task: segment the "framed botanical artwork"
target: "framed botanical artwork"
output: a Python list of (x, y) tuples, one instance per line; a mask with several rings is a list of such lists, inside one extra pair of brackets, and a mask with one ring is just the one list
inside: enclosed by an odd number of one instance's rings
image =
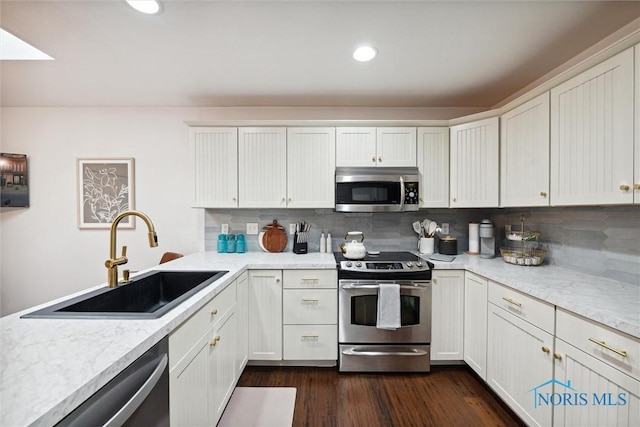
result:
[[(110, 228), (113, 221), (120, 213), (134, 208), (134, 158), (77, 158), (77, 167), (78, 209), (79, 213), (78, 220), (78, 228)], [(119, 228), (135, 228), (134, 216), (126, 216), (119, 224)]]

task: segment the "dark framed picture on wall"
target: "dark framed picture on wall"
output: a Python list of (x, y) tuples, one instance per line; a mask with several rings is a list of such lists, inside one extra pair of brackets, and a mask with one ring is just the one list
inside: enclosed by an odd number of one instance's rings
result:
[[(134, 158), (77, 158), (78, 219), (78, 228), (110, 228), (113, 221), (120, 213), (134, 208)], [(135, 228), (134, 216), (127, 216), (119, 224), (119, 228)]]
[(29, 189), (27, 161), (27, 154), (22, 154), (0, 153), (0, 173), (1, 177), (0, 196), (0, 206), (5, 207), (29, 207)]

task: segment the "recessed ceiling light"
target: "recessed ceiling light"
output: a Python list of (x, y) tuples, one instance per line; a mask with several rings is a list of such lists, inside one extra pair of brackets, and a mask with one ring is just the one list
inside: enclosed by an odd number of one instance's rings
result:
[(353, 58), (358, 61), (364, 62), (369, 61), (375, 57), (377, 53), (376, 49), (370, 46), (361, 46), (356, 49), (353, 54)]
[(126, 0), (129, 5), (138, 11), (147, 14), (157, 14), (160, 10), (160, 3), (156, 0)]
[(7, 31), (0, 28), (0, 60), (53, 60), (53, 58)]

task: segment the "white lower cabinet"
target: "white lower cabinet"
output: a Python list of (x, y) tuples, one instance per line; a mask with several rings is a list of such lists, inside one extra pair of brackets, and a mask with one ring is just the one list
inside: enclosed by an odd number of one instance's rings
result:
[(432, 315), (431, 361), (463, 361), (464, 280), (464, 270), (432, 270)]
[(282, 270), (250, 270), (249, 274), (248, 289), (249, 313), (248, 317), (249, 329), (249, 360), (282, 360)]
[(177, 427), (188, 427), (211, 426), (217, 423), (238, 379), (236, 368), (237, 346), (236, 337), (238, 332), (236, 321), (236, 283), (234, 282), (187, 320), (169, 336), (170, 384), (169, 391), (170, 411), (170, 425)]
[(552, 421), (552, 406), (540, 406), (536, 404), (534, 388), (545, 383), (553, 378), (553, 335), (537, 327), (502, 308), (490, 303), (488, 309), (487, 382), (491, 387), (515, 413), (529, 425), (550, 426)]
[(238, 332), (237, 335), (236, 373), (237, 377), (239, 378), (247, 363), (249, 358), (249, 323), (248, 292), (248, 273), (245, 272), (236, 280), (237, 286), (236, 317), (237, 327)]
[[(555, 365), (555, 383), (554, 394), (557, 398), (553, 405), (554, 417), (554, 426), (640, 426), (640, 340), (558, 308), (556, 330), (555, 351), (557, 358)], [(563, 393), (567, 393), (573, 398), (571, 402), (558, 398)]]
[(488, 283), (487, 279), (470, 272), (465, 272), (465, 283), (464, 290), (465, 294), (464, 339), (464, 360), (480, 377), (486, 381), (486, 359), (487, 337), (487, 294)]
[(333, 270), (284, 270), (283, 275), (283, 359), (295, 361), (322, 360), (337, 360), (337, 299), (337, 272)]

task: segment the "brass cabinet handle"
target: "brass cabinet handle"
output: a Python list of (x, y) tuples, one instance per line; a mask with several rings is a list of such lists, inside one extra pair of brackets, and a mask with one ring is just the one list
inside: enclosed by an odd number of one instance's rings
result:
[(317, 278), (302, 278), (301, 280), (301, 284), (317, 284), (319, 283), (319, 279)]
[(319, 299), (308, 299), (302, 298), (301, 301), (304, 302), (319, 302)]
[(542, 346), (541, 350), (545, 353), (549, 353), (550, 351), (550, 349), (546, 346)]
[(218, 311), (217, 309), (212, 309), (211, 311), (211, 315), (217, 315)]
[(220, 336), (215, 336), (211, 342), (210, 341), (210, 346), (214, 346), (216, 345), (219, 340), (220, 342)]
[(628, 185), (622, 184), (624, 185), (620, 185), (619, 188), (622, 191), (628, 191), (630, 189), (629, 185)]
[(423, 197), (421, 197), (419, 198), (420, 202), (424, 202), (424, 201)]
[(513, 300), (513, 299), (506, 297), (502, 297), (502, 299), (506, 301), (511, 304), (512, 304), (521, 308), (522, 306), (522, 304), (518, 302)]
[(617, 349), (607, 344), (603, 341), (598, 340), (593, 338), (589, 338), (589, 342), (590, 341), (599, 345), (615, 353), (624, 357), (627, 357), (627, 352), (628, 351), (624, 350)]
[(558, 353), (554, 353), (554, 356), (553, 354), (554, 359), (558, 360), (562, 360), (562, 355), (561, 355)]
[(633, 187), (634, 190), (640, 190), (640, 184), (634, 184)]
[(434, 284), (438, 284), (438, 279), (437, 278), (433, 278), (432, 280)]
[(540, 192), (540, 196), (543, 197), (547, 197), (547, 193), (545, 192)]

